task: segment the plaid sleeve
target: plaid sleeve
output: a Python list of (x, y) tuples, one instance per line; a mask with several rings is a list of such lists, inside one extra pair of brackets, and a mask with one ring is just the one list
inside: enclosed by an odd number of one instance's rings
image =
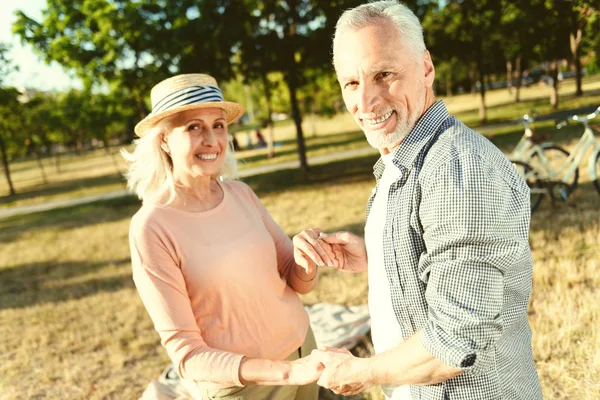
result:
[(502, 168), (488, 165), (478, 155), (462, 155), (439, 168), (424, 183), (420, 214), (423, 226), (426, 251), (421, 260), (426, 286), (425, 296), (428, 306), (427, 323), (423, 331), (423, 346), (435, 357), (446, 364), (473, 374), (482, 373), (494, 365), (494, 347), (503, 330), (502, 315), (504, 296), (504, 276), (518, 255), (523, 253), (523, 246), (528, 246), (527, 233), (521, 235), (516, 227), (524, 206), (528, 201), (527, 194), (514, 190), (506, 182)]

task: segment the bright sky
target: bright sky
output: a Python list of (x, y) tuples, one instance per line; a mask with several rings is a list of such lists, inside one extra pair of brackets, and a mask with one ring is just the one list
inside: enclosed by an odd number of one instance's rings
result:
[(73, 87), (82, 87), (78, 79), (71, 79), (67, 73), (57, 63), (47, 64), (33, 52), (31, 46), (21, 44), (18, 36), (12, 34), (12, 25), (16, 18), (14, 14), (16, 10), (21, 10), (30, 17), (39, 21), (41, 17), (41, 12), (46, 6), (46, 0), (23, 0), (19, 1), (9, 0), (0, 0), (0, 42), (11, 44), (9, 56), (13, 63), (19, 67), (19, 71), (11, 73), (6, 80), (5, 84), (19, 88), (33, 88), (41, 90), (64, 90)]

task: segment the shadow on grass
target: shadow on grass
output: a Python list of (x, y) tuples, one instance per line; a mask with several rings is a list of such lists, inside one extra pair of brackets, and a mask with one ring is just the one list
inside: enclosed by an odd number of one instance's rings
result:
[(539, 209), (532, 215), (531, 224), (531, 232), (538, 232), (542, 231), (551, 233), (557, 239), (566, 230), (575, 229), (582, 232), (586, 232), (590, 230), (592, 226), (596, 226), (600, 225), (600, 195), (592, 182), (586, 182), (579, 185), (569, 197), (566, 202), (560, 201), (553, 201), (548, 195), (544, 198)]
[[(29, 307), (43, 303), (63, 301), (85, 297), (100, 292), (112, 292), (125, 288), (129, 288), (134, 286), (129, 270), (110, 277), (95, 278), (72, 283), (63, 283), (62, 281), (79, 277), (94, 273), (109, 265), (122, 266), (130, 262), (129, 258), (117, 260), (98, 262), (68, 262), (64, 263), (44, 262), (20, 265), (8, 268), (0, 269), (0, 309)], [(51, 283), (56, 281), (61, 283), (55, 285)]]
[(120, 198), (99, 201), (82, 205), (69, 207), (0, 219), (0, 243), (7, 243), (16, 240), (22, 234), (31, 230), (50, 227), (56, 230), (64, 230), (102, 223), (116, 221), (126, 218), (130, 218), (139, 208), (141, 204), (137, 197), (133, 196), (125, 196)]
[[(322, 136), (305, 138), (306, 142), (306, 149), (307, 153), (321, 149), (336, 146), (346, 145), (362, 141), (367, 145), (362, 131), (353, 131), (348, 133), (326, 135)], [(289, 145), (293, 147), (284, 150), (275, 148), (276, 157), (280, 157), (297, 154), (296, 141), (295, 139), (290, 139), (279, 142), (283, 145)], [(264, 153), (242, 158), (241, 160), (245, 163), (252, 163), (268, 159), (266, 148)]]
[[(485, 124), (481, 124), (479, 117), (479, 111), (478, 107), (457, 113), (457, 117), (471, 127), (478, 128), (485, 126), (507, 123), (517, 123), (521, 116), (534, 110), (546, 110), (550, 108), (549, 103), (548, 96), (540, 96), (535, 98), (524, 100), (518, 103), (512, 101), (508, 101), (491, 106), (487, 106), (488, 120)], [(549, 112), (539, 117), (539, 121), (552, 119), (557, 120), (563, 119), (570, 115), (577, 114), (584, 114), (592, 112), (600, 105), (600, 102), (595, 99), (590, 99), (591, 96), (596, 96), (600, 95), (600, 90), (594, 90), (592, 91), (587, 91), (583, 97), (578, 97), (574, 95), (561, 96), (560, 99), (563, 105), (566, 101), (570, 104), (569, 109)], [(506, 109), (510, 106), (510, 110)]]
[(61, 194), (80, 189), (101, 187), (111, 185), (116, 183), (125, 182), (123, 176), (122, 176), (115, 173), (96, 177), (78, 179), (46, 184), (39, 184), (28, 190), (21, 192), (20, 193), (17, 187), (17, 194), (13, 196), (8, 196), (0, 197), (0, 205), (4, 205), (16, 202), (20, 200), (24, 200), (42, 196), (49, 196)]

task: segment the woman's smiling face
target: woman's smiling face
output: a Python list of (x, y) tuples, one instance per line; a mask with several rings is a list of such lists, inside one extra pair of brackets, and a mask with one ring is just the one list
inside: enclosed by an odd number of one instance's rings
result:
[(184, 111), (178, 114), (169, 123), (171, 131), (164, 136), (162, 146), (165, 151), (170, 155), (173, 165), (173, 173), (176, 179), (183, 180), (200, 177), (216, 177), (220, 172), (226, 155), (228, 143), (227, 121), (223, 110), (219, 108), (202, 108), (193, 110)]

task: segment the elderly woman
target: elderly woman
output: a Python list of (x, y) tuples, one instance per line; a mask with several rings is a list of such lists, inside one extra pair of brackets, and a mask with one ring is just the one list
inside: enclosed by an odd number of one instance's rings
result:
[(134, 128), (138, 136), (133, 153), (123, 153), (130, 164), (127, 176), (129, 186), (144, 202), (130, 223), (130, 244), (134, 282), (164, 346), (193, 398), (200, 399), (317, 399), (317, 382), (323, 366), (309, 356), (315, 344), (307, 315), (297, 294), (310, 292), (317, 283), (317, 267), (298, 254), (299, 266), (295, 260), (292, 242), (274, 221), (249, 186), (239, 181), (223, 179), (235, 173), (235, 159), (229, 146), (227, 126), (242, 115), (243, 109), (239, 104), (225, 101), (215, 79), (204, 74), (185, 74), (166, 79), (151, 90), (152, 112)]

